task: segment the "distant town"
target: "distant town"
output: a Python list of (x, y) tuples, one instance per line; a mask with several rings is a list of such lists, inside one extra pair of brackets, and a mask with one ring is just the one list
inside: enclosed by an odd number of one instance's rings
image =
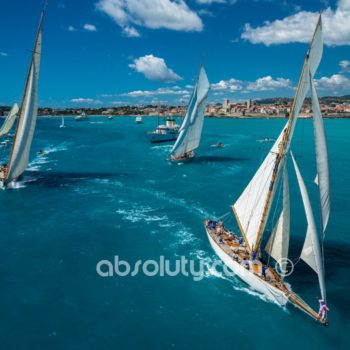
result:
[[(235, 102), (225, 99), (222, 103), (212, 104), (208, 104), (206, 108), (206, 116), (217, 118), (284, 118), (289, 116), (293, 100), (289, 98), (271, 98), (258, 100), (249, 99), (244, 102)], [(150, 105), (130, 105), (114, 107), (86, 108), (39, 108), (38, 114), (42, 116), (81, 115), (84, 111), (87, 115), (104, 116), (169, 116), (184, 116), (187, 106)], [(323, 116), (327, 118), (350, 118), (350, 94), (349, 96), (333, 97), (324, 97), (320, 98), (320, 103)], [(310, 99), (306, 99), (300, 114), (303, 117), (307, 118), (312, 116), (312, 108)], [(5, 116), (10, 111), (11, 106), (0, 106), (0, 116)]]

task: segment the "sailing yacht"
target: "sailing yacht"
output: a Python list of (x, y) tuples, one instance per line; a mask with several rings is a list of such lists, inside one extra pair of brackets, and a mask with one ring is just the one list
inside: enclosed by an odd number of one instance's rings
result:
[[(229, 268), (251, 287), (279, 305), (290, 303), (321, 323), (327, 325), (327, 316), (317, 312), (295, 293), (285, 281), (288, 274), (284, 264), (288, 261), (288, 254), (290, 230), (290, 209), (287, 160), (289, 153), (293, 164), (298, 182), (305, 211), (307, 226), (306, 235), (300, 258), (317, 273), (320, 290), (320, 311), (326, 301), (326, 295), (323, 254), (323, 240), (329, 217), (330, 209), (330, 192), (327, 145), (321, 112), (313, 78), (321, 59), (323, 50), (322, 25), (322, 20), (320, 15), (304, 64), (288, 121), (263, 162), (241, 195), (232, 207), (233, 212), (239, 228), (240, 235), (228, 230), (222, 221), (205, 220), (205, 227), (210, 244), (216, 253)], [(321, 234), (318, 233), (307, 189), (296, 161), (289, 149), (301, 107), (309, 90), (311, 91), (316, 160), (321, 222)], [(273, 216), (271, 208), (275, 200), (278, 185), (283, 193), (283, 208), (265, 247), (265, 259), (261, 248), (262, 239), (268, 219)], [(275, 261), (274, 267), (270, 265)]]
[(0, 180), (4, 188), (21, 176), (28, 164), (30, 151), (36, 124), (38, 105), (38, 83), (40, 66), (42, 42), (42, 29), (45, 10), (43, 10), (40, 19), (36, 38), (33, 50), (25, 87), (24, 94), (18, 119), (13, 143), (9, 159), (7, 165), (3, 166), (0, 171)]
[(209, 90), (210, 85), (205, 71), (203, 65), (201, 65), (195, 86), (183, 121), (180, 128), (178, 137), (170, 153), (171, 160), (176, 161), (180, 161), (190, 159), (194, 157), (194, 151), (199, 147), (202, 131), (204, 119), (204, 115), (206, 106), (206, 100)]
[(19, 107), (18, 107), (17, 103), (15, 103), (8, 114), (0, 130), (0, 137), (7, 135), (11, 129), (16, 120), (18, 111), (19, 111)]
[(61, 123), (59, 127), (61, 128), (65, 128), (65, 120), (63, 114), (61, 117)]

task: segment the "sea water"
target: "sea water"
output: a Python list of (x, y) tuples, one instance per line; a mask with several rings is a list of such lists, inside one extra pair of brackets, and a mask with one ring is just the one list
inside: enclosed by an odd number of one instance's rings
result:
[[(325, 120), (329, 149), (332, 205), (331, 216), (324, 243), (329, 327), (324, 327), (293, 307), (280, 308), (254, 291), (237, 278), (223, 274), (222, 266), (216, 269), (211, 266), (217, 259), (208, 242), (203, 225), (203, 218), (225, 216), (229, 228), (236, 229), (230, 208), (250, 180), (273, 143), (266, 139), (276, 139), (286, 120), (253, 120), (205, 119), (201, 145), (193, 162), (173, 164), (168, 160), (171, 143), (151, 144), (145, 132), (156, 129), (157, 118), (143, 118), (143, 124), (136, 124), (133, 117), (116, 117), (112, 120), (96, 117), (79, 123), (66, 117), (66, 128), (59, 128), (61, 118), (39, 118), (29, 167), (15, 188), (0, 192), (1, 209), (0, 214), (0, 333), (1, 349), (258, 349), (312, 349), (347, 348), (349, 327), (350, 251), (348, 225), (350, 206), (348, 199), (350, 188), (350, 120)], [(102, 277), (95, 271), (99, 260), (113, 261), (117, 257), (133, 265), (138, 259), (159, 261), (160, 255), (172, 263), (183, 256), (204, 268), (202, 279), (196, 282), (192, 276), (148, 276), (142, 271), (135, 275)], [(292, 147), (308, 189), (318, 223), (317, 188), (313, 181), (316, 174), (311, 120), (299, 120)], [(306, 223), (295, 175), (289, 165), (291, 193), (291, 231), (290, 258), (296, 262), (300, 253), (306, 230)], [(315, 272), (300, 261), (287, 281), (312, 307), (317, 308), (318, 284)], [(47, 151), (42, 155), (36, 155), (39, 149)], [(220, 141), (225, 147), (214, 147)], [(276, 210), (271, 221), (279, 216)], [(267, 232), (273, 228), (269, 222)]]

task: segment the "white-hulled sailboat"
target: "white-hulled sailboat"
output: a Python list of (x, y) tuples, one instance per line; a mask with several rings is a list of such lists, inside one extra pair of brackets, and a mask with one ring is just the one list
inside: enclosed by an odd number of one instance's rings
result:
[[(323, 254), (323, 242), (324, 234), (328, 221), (330, 209), (330, 193), (327, 146), (321, 111), (313, 81), (313, 77), (321, 59), (323, 50), (322, 23), (320, 15), (305, 61), (293, 103), (289, 119), (269, 153), (248, 185), (236, 202), (232, 207), (242, 238), (225, 228), (222, 222), (205, 219), (205, 227), (210, 243), (216, 253), (231, 270), (254, 289), (262, 293), (279, 305), (292, 304), (323, 324), (327, 325), (327, 317), (322, 312), (318, 313), (297, 295), (284, 281), (286, 269), (284, 269), (288, 256), (290, 223), (289, 194), (287, 167), (287, 159), (297, 119), (307, 92), (311, 89), (318, 184), (320, 205), (322, 236), (318, 233), (306, 187), (293, 155), (292, 160), (295, 169), (307, 220), (307, 230), (305, 240), (300, 257), (306, 263), (317, 273), (321, 295), (320, 304), (320, 312), (325, 307), (326, 295)], [(264, 259), (261, 255), (261, 241), (274, 199), (280, 178), (283, 191), (283, 209), (265, 248), (268, 258)], [(282, 273), (278, 274), (273, 267), (269, 266), (270, 258), (276, 260), (276, 265)]]
[(31, 146), (36, 124), (38, 104), (38, 82), (40, 66), (42, 39), (42, 30), (44, 14), (44, 10), (43, 9), (40, 19), (36, 38), (26, 82), (24, 94), (18, 119), (13, 143), (8, 163), (1, 170), (0, 179), (4, 188), (8, 187), (8, 184), (17, 179), (25, 170), (28, 164)]
[(59, 127), (61, 128), (65, 128), (65, 119), (63, 115), (61, 117), (61, 123)]
[(199, 147), (203, 125), (205, 109), (206, 107), (206, 100), (210, 86), (204, 67), (201, 65), (197, 79), (187, 110), (185, 117), (179, 130), (179, 134), (175, 143), (170, 153), (171, 160), (178, 161), (189, 159), (194, 157), (194, 151)]
[(0, 137), (7, 135), (11, 129), (15, 122), (17, 117), (17, 114), (19, 110), (17, 103), (15, 103), (8, 114), (0, 130)]

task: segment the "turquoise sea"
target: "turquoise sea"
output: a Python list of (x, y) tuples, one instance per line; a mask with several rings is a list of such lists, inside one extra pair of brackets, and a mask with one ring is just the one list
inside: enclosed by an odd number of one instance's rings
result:
[[(210, 267), (216, 258), (207, 240), (203, 226), (203, 219), (208, 216), (220, 216), (230, 211), (230, 207), (249, 181), (272, 144), (258, 140), (277, 137), (286, 120), (250, 120), (206, 119), (200, 148), (194, 161), (184, 164), (172, 164), (166, 160), (172, 144), (150, 144), (145, 134), (156, 127), (157, 118), (143, 118), (144, 124), (137, 125), (132, 117), (117, 117), (112, 120), (96, 117), (87, 122), (76, 122), (71, 118), (66, 118), (66, 128), (59, 129), (60, 118), (39, 118), (30, 165), (16, 189), (0, 191), (1, 210), (0, 215), (0, 349), (233, 349), (348, 349), (350, 325), (350, 243), (349, 239), (350, 147), (350, 120), (325, 120), (329, 146), (332, 198), (331, 216), (325, 240), (325, 260), (329, 313), (329, 327), (323, 327), (297, 309), (278, 307), (250, 289), (236, 277), (228, 277)], [(96, 273), (96, 264), (103, 259), (112, 261), (116, 255), (132, 264), (139, 260), (158, 260), (161, 255), (173, 262), (182, 256), (204, 265), (204, 279), (195, 282), (191, 276), (162, 277), (146, 275), (101, 277)], [(292, 146), (317, 213), (312, 120), (299, 120)], [(306, 225), (298, 187), (290, 166), (292, 211), (291, 258), (296, 260), (302, 246)], [(317, 307), (318, 288), (316, 274), (301, 261), (288, 281), (312, 306)], [(219, 141), (225, 145), (221, 150), (212, 146)], [(48, 152), (40, 157), (35, 153), (42, 148)], [(227, 222), (235, 229), (232, 214)]]

